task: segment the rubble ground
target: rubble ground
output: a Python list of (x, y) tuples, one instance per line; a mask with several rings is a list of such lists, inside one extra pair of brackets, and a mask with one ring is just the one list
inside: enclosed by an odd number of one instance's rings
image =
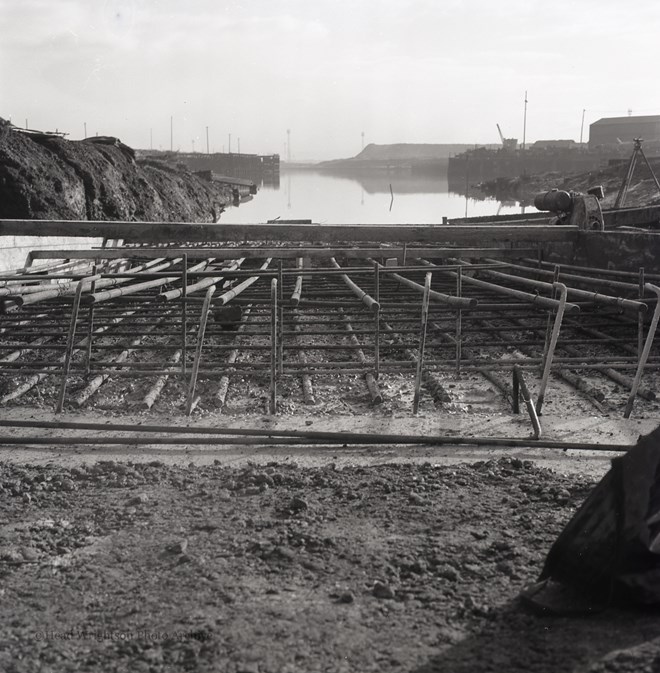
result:
[(609, 673), (657, 671), (660, 660), (656, 614), (609, 609), (588, 619), (533, 615), (516, 599), (520, 590), (538, 577), (549, 546), (599, 478), (589, 474), (560, 474), (513, 456), (459, 464), (397, 464), (300, 466), (293, 462), (171, 465), (159, 460), (82, 462), (76, 465), (0, 463), (0, 669), (12, 673), (75, 671), (217, 671), (254, 673), (387, 671), (470, 673), (485, 671), (548, 673), (562, 671)]

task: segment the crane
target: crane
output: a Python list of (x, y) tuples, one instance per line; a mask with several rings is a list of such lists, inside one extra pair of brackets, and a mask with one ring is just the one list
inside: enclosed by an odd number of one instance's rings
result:
[(514, 138), (505, 138), (501, 130), (499, 123), (496, 124), (498, 131), (502, 144), (504, 150), (516, 150), (518, 141), (518, 139)]

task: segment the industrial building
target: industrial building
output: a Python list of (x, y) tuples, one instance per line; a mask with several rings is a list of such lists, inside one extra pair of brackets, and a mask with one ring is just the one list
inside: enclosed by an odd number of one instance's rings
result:
[(660, 142), (660, 115), (649, 115), (645, 116), (631, 116), (607, 118), (602, 118), (590, 125), (589, 144), (590, 150), (600, 146), (615, 145), (625, 143), (632, 143), (634, 138), (641, 138), (647, 142)]

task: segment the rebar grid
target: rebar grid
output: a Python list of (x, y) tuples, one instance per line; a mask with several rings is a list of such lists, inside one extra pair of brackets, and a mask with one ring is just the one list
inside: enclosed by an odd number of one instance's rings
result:
[(540, 413), (544, 398), (560, 379), (597, 408), (606, 397), (619, 392), (629, 416), (636, 396), (654, 400), (653, 382), (643, 382), (644, 373), (660, 369), (660, 354), (653, 346), (658, 317), (657, 288), (625, 274), (571, 266), (568, 273), (530, 259), (528, 249), (521, 250), (519, 258), (495, 259), (492, 249), (473, 257), (435, 255), (432, 247), (424, 248), (424, 257), (411, 257), (398, 248), (364, 248), (365, 256), (342, 257), (340, 248), (300, 248), (301, 256), (292, 255), (292, 248), (268, 248), (268, 259), (252, 254), (209, 256), (216, 250), (201, 246), (178, 247), (141, 257), (139, 248), (122, 250), (77, 252), (74, 260), (40, 265), (38, 275), (31, 266), (0, 276), (0, 404), (19, 403), (48, 379), (58, 392), (56, 408), (83, 407), (106, 382), (127, 377), (145, 379), (144, 407), (150, 408), (175, 380), (188, 391), (181, 410), (191, 414), (202, 398), (224, 405), (233, 376), (248, 376), (268, 392), (270, 412), (276, 412), (278, 383), (285, 377), (300, 378), (306, 404), (315, 404), (314, 378), (330, 375), (343, 378), (360, 375), (374, 405), (384, 398), (377, 385), (381, 374), (401, 373), (415, 381), (415, 413), (424, 387), (438, 403), (452, 403), (451, 382), (476, 371), (502, 393), (503, 403), (518, 406), (511, 373), (526, 371), (525, 393), (537, 393), (536, 410)]

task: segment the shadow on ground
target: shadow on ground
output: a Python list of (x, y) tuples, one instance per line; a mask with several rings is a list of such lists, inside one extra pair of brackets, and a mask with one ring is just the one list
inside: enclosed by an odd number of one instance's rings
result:
[(642, 673), (660, 671), (660, 641), (648, 642), (660, 635), (659, 612), (610, 609), (591, 616), (563, 617), (535, 615), (516, 601), (490, 613), (488, 622), (478, 633), (463, 640), (435, 656), (410, 673), (560, 673)]

